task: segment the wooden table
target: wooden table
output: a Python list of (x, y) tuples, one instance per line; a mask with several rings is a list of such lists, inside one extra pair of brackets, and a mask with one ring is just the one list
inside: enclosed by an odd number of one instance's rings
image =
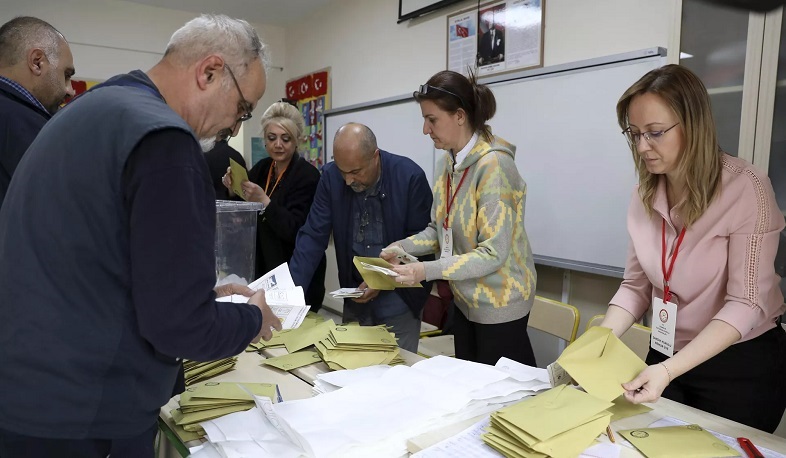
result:
[[(786, 455), (786, 439), (698, 410), (667, 399), (663, 398), (650, 406), (654, 409), (647, 413), (623, 419), (611, 424), (614, 431), (636, 428), (643, 428), (664, 417), (672, 417), (690, 423), (696, 423), (709, 430), (732, 437), (746, 437), (757, 445)], [(294, 370), (289, 373), (271, 367), (259, 365), (264, 356), (273, 357), (288, 354), (285, 348), (262, 349), (262, 356), (253, 352), (240, 355), (235, 370), (210, 379), (216, 381), (252, 382), (278, 383), (284, 400), (303, 399), (312, 396), (311, 388), (317, 375), (331, 371), (324, 361)], [(452, 436), (478, 421), (483, 417), (478, 417), (414, 437), (407, 441), (407, 448), (412, 454)], [(171, 427), (172, 421), (169, 411), (177, 405), (174, 399), (166, 406), (162, 407), (161, 420)], [(402, 349), (400, 354), (408, 366), (425, 358)], [(621, 458), (644, 457), (637, 450), (622, 446)], [(159, 453), (159, 457), (167, 457), (186, 456), (171, 453), (171, 447), (169, 453)], [(190, 447), (200, 444), (199, 442), (184, 444)]]

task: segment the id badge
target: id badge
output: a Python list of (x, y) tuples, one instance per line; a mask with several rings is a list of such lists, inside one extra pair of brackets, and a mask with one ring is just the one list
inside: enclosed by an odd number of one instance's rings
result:
[(677, 305), (673, 302), (664, 302), (662, 298), (654, 297), (652, 301), (652, 323), (651, 342), (650, 344), (652, 348), (669, 357), (673, 356), (676, 330), (676, 325)]
[(453, 243), (452, 228), (448, 227), (443, 229), (442, 242), (441, 258), (453, 256)]

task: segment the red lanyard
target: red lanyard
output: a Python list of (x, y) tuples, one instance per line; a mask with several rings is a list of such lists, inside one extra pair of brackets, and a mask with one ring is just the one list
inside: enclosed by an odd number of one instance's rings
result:
[(666, 222), (664, 218), (662, 225), (662, 268), (664, 280), (664, 292), (663, 301), (668, 303), (671, 299), (671, 295), (669, 283), (676, 259), (679, 252), (679, 248), (684, 238), (686, 230), (683, 226), (676, 243), (668, 270), (666, 267), (666, 236), (665, 232), (666, 228)]
[(287, 164), (277, 178), (272, 189), (273, 190), (268, 191), (275, 166), (275, 162), (272, 163), (270, 168), (268, 174), (264, 191), (270, 198), (281, 180), (289, 164)]
[[(468, 167), (464, 172), (455, 192), (449, 200), (447, 204), (446, 214), (443, 226), (444, 229), (448, 229), (449, 225), (448, 226), (450, 212), (455, 198), (459, 191), (467, 175)], [(449, 172), (446, 183), (446, 196), (451, 196), (450, 190), (452, 186), (451, 183), (451, 177), (452, 173)]]

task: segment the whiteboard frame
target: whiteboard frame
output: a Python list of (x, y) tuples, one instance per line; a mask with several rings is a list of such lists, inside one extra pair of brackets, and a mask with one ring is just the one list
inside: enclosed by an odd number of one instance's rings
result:
[[(479, 78), (479, 82), (490, 85), (543, 75), (549, 75), (571, 71), (591, 71), (594, 67), (652, 58), (666, 58), (667, 50), (662, 47), (654, 47), (640, 50), (552, 66), (537, 68), (502, 74), (492, 75)], [(532, 255), (536, 264), (618, 278), (623, 278), (624, 269), (617, 267), (540, 255)], [(413, 94), (406, 94), (353, 105), (331, 109), (324, 113), (324, 117), (371, 108), (378, 108), (411, 100)]]

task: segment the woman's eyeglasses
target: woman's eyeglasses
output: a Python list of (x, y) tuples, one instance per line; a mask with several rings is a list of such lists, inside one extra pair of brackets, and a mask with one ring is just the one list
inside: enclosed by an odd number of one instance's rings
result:
[(663, 135), (678, 125), (680, 123), (677, 123), (666, 129), (658, 131), (652, 131), (640, 133), (632, 131), (631, 128), (626, 129), (622, 132), (631, 146), (636, 147), (642, 137), (646, 140), (649, 145), (653, 146), (660, 142)]

